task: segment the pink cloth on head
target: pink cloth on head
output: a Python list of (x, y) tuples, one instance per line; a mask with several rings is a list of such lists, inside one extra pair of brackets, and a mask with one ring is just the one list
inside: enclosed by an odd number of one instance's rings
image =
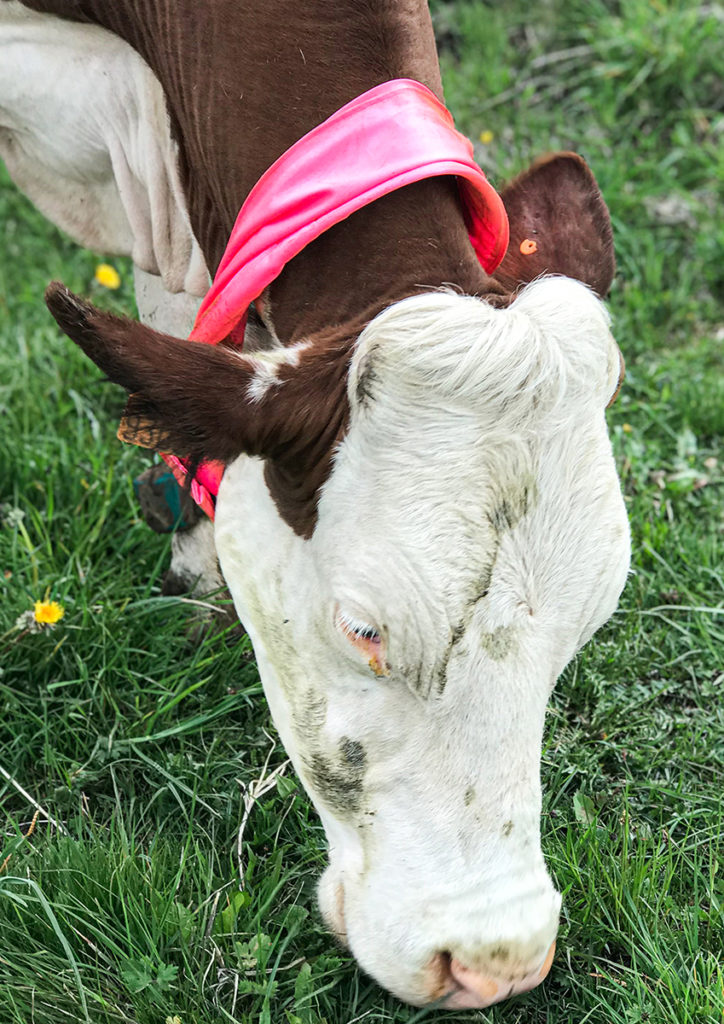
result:
[[(399, 79), (386, 82), (355, 98), (285, 151), (253, 187), (240, 211), (213, 282), (200, 307), (190, 339), (216, 345), (232, 332), (241, 338), (249, 306), (308, 243), (358, 209), (403, 186), (432, 176), (452, 175), (457, 178), (466, 226), (474, 249), (483, 268), (490, 274), (502, 260), (508, 245), (508, 221), (503, 202), (474, 160), (471, 142), (455, 129), (450, 113), (428, 88), (413, 80)], [(211, 518), (224, 465), (211, 462), (200, 465), (190, 486), (193, 498)], [(181, 484), (187, 476), (185, 463), (174, 456), (163, 455)]]

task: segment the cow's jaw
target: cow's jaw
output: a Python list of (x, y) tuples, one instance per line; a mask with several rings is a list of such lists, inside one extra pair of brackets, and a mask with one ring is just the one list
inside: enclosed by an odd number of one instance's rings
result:
[[(531, 285), (509, 311), (496, 311), (454, 296), (427, 296), (400, 304), (373, 322), (360, 339), (350, 378), (351, 421), (320, 499), (318, 525), (311, 540), (302, 540), (281, 520), (264, 484), (262, 462), (242, 457), (228, 468), (218, 497), (216, 537), (222, 570), (253, 641), (272, 714), (292, 761), (321, 814), (330, 846), (330, 865), (320, 884), (320, 905), (328, 923), (376, 980), (410, 1003), (446, 997), (449, 1006), (485, 1005), (531, 987), (544, 975), (561, 903), (543, 864), (539, 836), (539, 764), (545, 706), (554, 680), (575, 651), (612, 612), (628, 569), (628, 531), (602, 411), (615, 386), (619, 363), (602, 307), (584, 287), (561, 278)], [(339, 607), (383, 634), (389, 675), (378, 673), (337, 625)], [(442, 325), (438, 351), (428, 336), (413, 343), (431, 317)], [(468, 334), (469, 358), (449, 322), (459, 315)]]

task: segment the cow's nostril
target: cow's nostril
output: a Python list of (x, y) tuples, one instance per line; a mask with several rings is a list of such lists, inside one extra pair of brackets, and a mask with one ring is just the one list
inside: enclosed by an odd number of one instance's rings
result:
[(458, 988), (458, 992), (453, 994), (456, 998), (456, 1005), (474, 1007), (486, 1007), (505, 997), (511, 987), (510, 985), (505, 986), (503, 982), (496, 980), (484, 973), (465, 967), (455, 958), (450, 959), (450, 976)]
[(434, 968), (438, 976), (438, 980), (441, 992), (448, 994), (451, 988), (455, 983), (451, 973), (451, 963), (452, 957), (449, 951), (442, 951), (435, 956), (433, 960)]
[(458, 959), (446, 951), (436, 955), (435, 964), (439, 972), (439, 989), (447, 993), (444, 1005), (448, 1008), (484, 1008), (512, 996), (526, 992), (535, 987), (543, 981), (549, 972), (555, 949), (555, 942), (553, 942), (540, 966), (515, 978), (498, 976), (495, 970), (476, 970), (466, 966)]
[(449, 951), (442, 951), (435, 956), (433, 963), (436, 979), (433, 998), (443, 997), (442, 1005), (446, 1008), (484, 1008), (504, 997), (505, 993), (500, 993), (498, 983), (478, 973), (462, 968)]

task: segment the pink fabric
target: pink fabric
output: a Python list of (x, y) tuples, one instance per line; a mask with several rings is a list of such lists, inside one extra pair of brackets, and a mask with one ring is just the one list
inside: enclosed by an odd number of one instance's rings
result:
[[(215, 513), (215, 501), (225, 466), (222, 462), (208, 461), (200, 465), (190, 485), (190, 494), (198, 506), (213, 520)], [(182, 486), (186, 486), (188, 474), (186, 462), (173, 455), (166, 453), (162, 453), (162, 457), (173, 473), (178, 483)]]
[[(405, 185), (433, 176), (456, 175), (471, 243), (484, 269), (491, 274), (502, 260), (508, 245), (508, 221), (503, 203), (474, 160), (471, 142), (455, 130), (451, 115), (431, 91), (415, 80), (397, 79), (378, 86), (355, 98), (289, 148), (260, 178), (243, 204), (212, 284), (200, 307), (190, 338), (215, 345), (232, 333), (242, 338), (248, 307), (280, 273), (284, 266), (313, 239), (360, 208)], [(214, 501), (224, 468), (219, 462), (201, 465), (190, 488), (193, 499), (213, 518)], [(185, 464), (173, 456), (164, 456), (180, 483), (186, 480)]]

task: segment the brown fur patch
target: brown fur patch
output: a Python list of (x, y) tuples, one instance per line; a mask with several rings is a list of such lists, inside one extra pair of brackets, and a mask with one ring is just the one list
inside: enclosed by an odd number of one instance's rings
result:
[[(602, 298), (609, 292), (615, 268), (611, 224), (606, 206), (593, 175), (583, 159), (575, 153), (558, 153), (540, 159), (502, 190), (501, 194), (510, 220), (510, 244), (504, 259), (493, 276), (508, 294), (543, 274), (560, 274), (585, 282)], [(526, 240), (536, 241), (535, 253), (524, 255), (520, 245)]]
[(175, 339), (133, 321), (103, 312), (73, 295), (64, 286), (54, 283), (47, 289), (46, 302), (59, 325), (111, 379), (131, 392), (122, 426), (123, 437), (193, 460), (216, 459), (227, 463), (242, 453), (265, 457), (267, 484), (283, 518), (300, 534), (309, 537), (315, 524), (317, 492), (328, 475), (334, 445), (344, 432), (347, 418), (346, 383), (351, 338), (331, 332), (302, 354), (298, 366), (282, 366), (277, 379), (258, 402), (249, 401), (247, 391), (256, 371), (256, 363), (228, 348)]

